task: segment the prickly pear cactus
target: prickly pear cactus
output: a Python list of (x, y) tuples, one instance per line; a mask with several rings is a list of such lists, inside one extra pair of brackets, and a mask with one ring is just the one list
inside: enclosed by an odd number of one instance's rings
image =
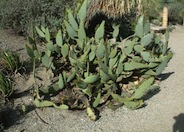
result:
[(95, 110), (99, 109), (105, 105), (113, 109), (115, 109), (123, 105), (131, 109), (136, 109), (141, 107), (145, 104), (142, 98), (149, 90), (158, 87), (155, 83), (155, 79), (165, 68), (172, 57), (172, 53), (168, 47), (169, 33), (167, 30), (164, 42), (161, 38), (160, 35), (150, 32), (150, 26), (147, 20), (146, 24), (143, 16), (140, 17), (135, 28), (135, 34), (121, 41), (119, 34), (119, 25), (113, 25), (112, 38), (104, 38), (105, 28), (105, 22), (103, 21), (96, 30), (94, 37), (89, 37), (86, 35), (84, 23), (86, 15), (87, 0), (85, 0), (79, 9), (77, 14), (74, 16), (71, 10), (67, 10), (67, 17), (63, 24), (63, 29), (58, 31), (55, 38), (51, 40), (48, 28), (41, 27), (40, 30), (37, 26), (36, 30), (39, 36), (46, 40), (45, 50), (40, 53), (37, 49), (32, 41), (30, 42), (32, 46), (27, 45), (28, 54), (32, 57), (37, 58), (47, 69), (51, 69), (55, 75), (56, 81), (51, 86), (39, 88), (39, 93), (41, 94), (42, 100), (36, 98), (34, 102), (37, 107), (42, 107), (53, 106), (60, 109), (86, 109), (89, 116), (92, 120), (96, 120), (98, 118), (95, 114)]

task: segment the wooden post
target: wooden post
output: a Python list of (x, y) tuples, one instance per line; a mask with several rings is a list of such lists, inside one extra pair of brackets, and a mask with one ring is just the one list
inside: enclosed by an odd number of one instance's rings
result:
[(162, 27), (167, 28), (168, 24), (168, 7), (164, 6), (163, 11), (163, 16)]

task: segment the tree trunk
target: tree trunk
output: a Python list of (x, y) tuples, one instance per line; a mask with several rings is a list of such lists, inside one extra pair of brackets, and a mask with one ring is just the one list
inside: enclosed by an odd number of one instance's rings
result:
[(168, 7), (164, 6), (163, 11), (163, 19), (162, 26), (166, 28), (167, 28), (168, 24)]

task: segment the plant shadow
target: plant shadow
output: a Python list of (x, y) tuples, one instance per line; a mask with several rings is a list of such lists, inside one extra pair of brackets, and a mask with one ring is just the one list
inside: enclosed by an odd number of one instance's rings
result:
[(27, 89), (23, 91), (19, 92), (16, 92), (19, 90), (15, 90), (15, 91), (9, 98), (10, 100), (13, 99), (24, 97), (30, 95), (31, 90), (33, 90), (34, 86), (33, 85), (31, 86)]
[(0, 114), (1, 114), (1, 122), (3, 126), (4, 131), (5, 130), (12, 126), (17, 124), (21, 124), (24, 120), (23, 120), (29, 112), (33, 111), (35, 108), (35, 106), (31, 105), (27, 106), (26, 105), (26, 110), (27, 110), (24, 114), (23, 111), (22, 113), (21, 106), (17, 106), (16, 108), (7, 108), (3, 110)]
[(23, 67), (24, 67), (21, 72), (25, 74), (29, 74), (28, 75), (33, 71), (33, 65), (31, 61), (32, 60), (25, 60), (27, 61), (23, 61)]
[(184, 113), (183, 113), (179, 114), (179, 115), (174, 117), (175, 121), (174, 125), (173, 126), (173, 132), (184, 132)]
[[(160, 92), (160, 88), (155, 88), (157, 89), (150, 90), (147, 94), (142, 97), (143, 100), (148, 100), (154, 96), (155, 95), (159, 93)], [(160, 77), (160, 81), (163, 81), (170, 77), (173, 73), (174, 75), (174, 72), (168, 72), (170, 73), (165, 73), (158, 76), (159, 79)]]
[(169, 73), (165, 73), (158, 76), (160, 79), (160, 81), (163, 81), (170, 77), (171, 75), (175, 73), (176, 72), (167, 72)]
[(159, 93), (160, 91), (160, 89), (158, 87), (157, 89), (151, 90), (145, 95), (141, 98), (144, 100), (148, 100), (154, 96), (155, 95)]
[[(0, 114), (0, 124), (2, 128), (0, 128), (0, 132), (2, 130), (7, 130), (8, 128), (18, 124), (21, 124), (27, 116), (27, 114), (36, 109), (36, 107), (31, 103), (27, 105), (21, 104), (23, 103), (18, 103), (17, 105), (16, 100), (16, 99), (20, 99), (20, 98), (28, 96), (30, 93), (30, 89), (19, 93), (15, 93), (11, 95), (8, 99), (10, 101), (6, 101), (1, 107)], [(25, 111), (23, 110), (23, 106), (25, 106)]]

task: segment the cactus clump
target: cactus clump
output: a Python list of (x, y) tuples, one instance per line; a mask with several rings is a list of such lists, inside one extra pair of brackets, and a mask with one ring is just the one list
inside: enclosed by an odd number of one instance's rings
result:
[(66, 19), (63, 24), (63, 29), (58, 31), (54, 39), (50, 39), (49, 29), (44, 27), (40, 29), (36, 27), (37, 32), (46, 42), (45, 49), (41, 53), (37, 50), (35, 40), (30, 38), (30, 45), (26, 45), (28, 53), (32, 59), (37, 59), (49, 70), (51, 69), (58, 80), (50, 86), (38, 88), (38, 92), (42, 98), (35, 98), (34, 104), (39, 107), (53, 106), (60, 109), (87, 109), (88, 116), (93, 120), (96, 120), (95, 110), (97, 110), (103, 106), (107, 106), (113, 109), (123, 105), (131, 109), (138, 109), (144, 105), (144, 100), (141, 98), (151, 89), (158, 87), (155, 83), (156, 78), (165, 68), (172, 57), (172, 53), (168, 47), (169, 33), (167, 30), (165, 37), (165, 41), (162, 41), (160, 35), (151, 32), (149, 22), (145, 20), (143, 16), (139, 18), (135, 28), (135, 34), (125, 39), (121, 40), (119, 34), (119, 25), (113, 25), (112, 38), (104, 38), (105, 30), (105, 21), (103, 21), (96, 30), (93, 37), (87, 37), (85, 30), (85, 20), (87, 12), (87, 0), (85, 0), (79, 9), (76, 15), (73, 15), (72, 11), (68, 10)]

